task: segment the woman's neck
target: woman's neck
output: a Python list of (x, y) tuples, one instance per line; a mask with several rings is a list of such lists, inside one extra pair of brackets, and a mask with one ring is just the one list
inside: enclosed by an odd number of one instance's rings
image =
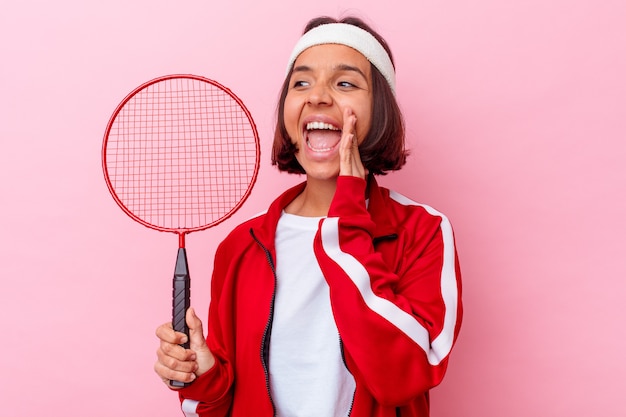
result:
[(285, 209), (286, 213), (308, 217), (322, 217), (327, 215), (336, 189), (336, 179), (330, 180), (319, 180), (308, 178), (304, 189)]

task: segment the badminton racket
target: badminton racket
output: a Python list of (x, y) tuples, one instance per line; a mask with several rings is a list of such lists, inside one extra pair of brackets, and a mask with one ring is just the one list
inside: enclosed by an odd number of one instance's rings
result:
[[(258, 132), (250, 113), (239, 98), (229, 89), (210, 79), (193, 75), (167, 75), (144, 83), (128, 94), (116, 108), (107, 125), (103, 141), (102, 160), (104, 175), (110, 193), (121, 209), (134, 220), (151, 229), (178, 234), (178, 247), (173, 280), (172, 323), (174, 330), (190, 335), (184, 316), (190, 304), (190, 278), (185, 246), (185, 236), (190, 233), (207, 229), (224, 221), (240, 208), (249, 195), (256, 180), (260, 156)], [(186, 386), (178, 381), (170, 381), (173, 386)], [(182, 346), (189, 348), (189, 341)]]

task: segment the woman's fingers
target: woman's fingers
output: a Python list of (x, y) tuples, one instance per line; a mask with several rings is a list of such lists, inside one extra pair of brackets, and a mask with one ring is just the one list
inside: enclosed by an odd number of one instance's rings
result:
[[(177, 389), (170, 384), (170, 381), (178, 381), (188, 383), (194, 381), (196, 378), (195, 370), (197, 367), (194, 362), (176, 362), (174, 363), (170, 362), (166, 359), (160, 359), (155, 363), (154, 368), (155, 371), (166, 385), (172, 389)], [(165, 364), (169, 362), (169, 366)]]
[(186, 382), (192, 382), (196, 377), (195, 373), (198, 368), (195, 351), (184, 348), (178, 344), (185, 342), (186, 337), (184, 334), (176, 332), (172, 329), (171, 323), (165, 323), (157, 328), (156, 334), (160, 341), (157, 351), (157, 361), (154, 366), (154, 370), (168, 387), (175, 389), (170, 384), (171, 380)]
[(187, 335), (173, 330), (171, 323), (165, 323), (157, 328), (156, 334), (160, 341), (157, 351), (157, 361), (154, 366), (154, 370), (161, 378), (165, 384), (174, 389), (170, 384), (171, 380), (183, 382), (190, 382), (210, 369), (215, 364), (215, 358), (208, 348), (203, 333), (202, 323), (193, 310), (189, 309), (186, 316), (187, 324), (190, 330), (190, 350), (179, 346), (187, 341)]
[(356, 126), (357, 120), (351, 108), (345, 108), (343, 116), (343, 123), (342, 136), (340, 144), (340, 175), (349, 176), (356, 176), (364, 179), (366, 171), (361, 161), (358, 146), (358, 139), (356, 135)]

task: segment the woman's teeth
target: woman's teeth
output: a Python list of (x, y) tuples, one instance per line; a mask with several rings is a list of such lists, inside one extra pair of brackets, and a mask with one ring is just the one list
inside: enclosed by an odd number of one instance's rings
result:
[(338, 128), (330, 124), (322, 122), (311, 122), (307, 123), (306, 128), (308, 130), (335, 130), (335, 131), (339, 130)]

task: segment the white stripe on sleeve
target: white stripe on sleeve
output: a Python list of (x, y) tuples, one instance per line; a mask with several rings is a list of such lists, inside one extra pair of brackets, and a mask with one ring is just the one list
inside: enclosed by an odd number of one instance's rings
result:
[(197, 413), (197, 408), (199, 404), (199, 401), (187, 399), (184, 399), (182, 403), (182, 410), (185, 416), (186, 417), (200, 417)]
[(440, 284), (445, 308), (444, 323), (442, 331), (431, 344), (428, 330), (412, 316), (388, 300), (374, 294), (370, 285), (370, 277), (364, 266), (355, 258), (351, 255), (342, 251), (339, 245), (339, 239), (338, 218), (328, 218), (323, 221), (321, 230), (322, 244), (325, 251), (348, 275), (361, 294), (367, 306), (372, 310), (390, 322), (409, 337), (424, 350), (431, 365), (437, 365), (450, 353), (454, 338), (454, 333), (457, 315), (458, 292), (455, 265), (455, 251), (451, 224), (445, 216), (430, 207), (416, 203), (401, 195), (392, 191), (389, 195), (399, 203), (406, 205), (414, 205), (422, 207), (430, 214), (442, 218), (441, 227), (444, 250)]

